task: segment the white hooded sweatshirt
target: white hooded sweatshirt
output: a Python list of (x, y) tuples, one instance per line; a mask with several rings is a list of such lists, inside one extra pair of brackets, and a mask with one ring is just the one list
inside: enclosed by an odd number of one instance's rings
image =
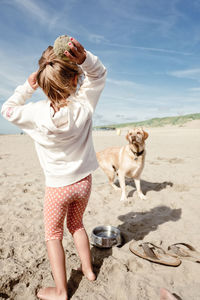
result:
[(53, 187), (59, 187), (69, 185), (78, 181), (87, 176), (99, 166), (96, 158), (96, 154), (94, 150), (92, 138), (92, 116), (100, 96), (105, 84), (106, 76), (106, 69), (97, 57), (88, 51), (86, 59), (81, 66), (85, 75), (84, 81), (76, 95), (70, 96), (68, 99), (70, 103), (55, 113), (50, 105), (51, 103), (48, 99), (34, 103), (32, 102), (25, 104), (26, 100), (30, 98), (35, 90), (30, 85), (27, 80), (23, 85), (17, 87), (13, 95), (3, 104), (1, 112), (6, 119), (18, 126), (34, 140), (36, 149), (40, 163), (45, 175), (46, 182), (46, 186)]

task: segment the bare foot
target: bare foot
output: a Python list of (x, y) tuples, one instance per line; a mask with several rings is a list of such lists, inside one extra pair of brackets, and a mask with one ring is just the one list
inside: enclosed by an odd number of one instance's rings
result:
[(38, 293), (37, 292), (37, 296), (39, 299), (46, 300), (65, 300), (69, 299), (67, 297), (67, 292), (65, 291), (61, 292), (63, 293), (58, 293), (58, 292), (55, 287), (46, 287), (48, 288), (44, 288), (40, 289)]
[(163, 288), (161, 288), (160, 293), (160, 300), (176, 300), (178, 299), (174, 296), (167, 290)]
[(88, 271), (83, 271), (83, 273), (88, 280), (91, 281), (95, 281), (96, 280), (96, 276), (93, 272), (92, 270)]
[(81, 264), (80, 267), (76, 270), (81, 271), (82, 271), (82, 272), (86, 278), (90, 281), (92, 281), (96, 280), (96, 276), (92, 270), (83, 270), (83, 268)]

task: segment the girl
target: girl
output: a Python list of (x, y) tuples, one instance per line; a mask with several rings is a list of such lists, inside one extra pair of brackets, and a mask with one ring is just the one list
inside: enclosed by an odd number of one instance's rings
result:
[[(90, 280), (96, 280), (92, 269), (89, 243), (87, 234), (83, 226), (82, 219), (91, 191), (91, 174), (98, 166), (92, 140), (92, 116), (101, 93), (104, 87), (106, 76), (106, 70), (98, 58), (85, 49), (77, 40), (71, 37), (70, 50), (64, 53), (70, 60), (64, 61), (59, 59), (54, 55), (53, 47), (49, 46), (44, 52), (39, 61), (39, 70), (31, 74), (26, 82), (22, 85), (17, 87), (14, 93), (2, 106), (2, 115), (9, 121), (15, 124), (29, 134), (34, 141), (39, 160), (45, 175), (46, 186), (44, 204), (45, 241), (56, 287), (51, 287), (40, 289), (37, 296), (41, 299), (48, 300), (67, 300), (67, 288), (65, 264), (65, 256), (62, 244), (64, 219), (67, 215), (67, 228), (72, 235), (80, 258), (84, 275)], [(38, 86), (42, 88), (48, 99), (35, 103), (25, 104), (26, 100), (31, 97)], [(85, 77), (81, 86), (77, 91), (78, 78), (84, 73)]]

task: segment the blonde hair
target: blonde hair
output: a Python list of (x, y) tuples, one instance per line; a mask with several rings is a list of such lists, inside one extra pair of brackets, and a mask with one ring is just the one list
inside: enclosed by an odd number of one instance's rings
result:
[(65, 61), (58, 58), (55, 54), (52, 46), (49, 46), (43, 53), (39, 61), (39, 68), (37, 76), (37, 80), (38, 84), (42, 89), (49, 99), (55, 106), (59, 108), (68, 104), (67, 100), (65, 105), (63, 103), (63, 99), (67, 99), (71, 94), (75, 93), (76, 89), (76, 84), (75, 86), (73, 80), (77, 74), (78, 78), (82, 73), (81, 68), (76, 64), (69, 61)]

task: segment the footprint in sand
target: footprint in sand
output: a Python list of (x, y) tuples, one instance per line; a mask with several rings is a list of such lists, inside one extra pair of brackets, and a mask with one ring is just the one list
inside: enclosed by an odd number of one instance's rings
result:
[(134, 258), (134, 259), (132, 258), (128, 260), (127, 263), (127, 267), (129, 271), (134, 273), (143, 269), (143, 267), (142, 263), (141, 263)]
[(179, 158), (174, 157), (176, 158), (169, 158), (157, 157), (157, 160), (159, 160), (174, 164), (179, 164), (184, 162), (184, 160)]
[(10, 246), (8, 246), (4, 248), (0, 248), (0, 257), (1, 259), (5, 259), (10, 258), (14, 256), (14, 247)]
[(183, 192), (190, 191), (190, 189), (187, 185), (181, 184), (174, 184), (174, 190), (178, 192)]

